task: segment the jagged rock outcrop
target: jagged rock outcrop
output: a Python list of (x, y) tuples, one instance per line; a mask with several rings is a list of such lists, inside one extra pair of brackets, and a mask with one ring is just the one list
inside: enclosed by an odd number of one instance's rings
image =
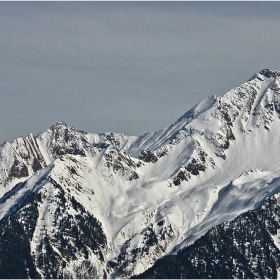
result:
[(6, 142), (0, 146), (0, 157), (1, 161), (0, 168), (0, 186), (3, 186), (0, 189), (0, 195), (10, 190), (9, 186), (14, 182), (16, 183), (32, 175), (36, 172), (47, 166), (45, 160), (43, 156), (36, 140), (32, 134), (31, 134), (25, 138), (19, 137), (21, 138), (16, 139), (11, 143)]

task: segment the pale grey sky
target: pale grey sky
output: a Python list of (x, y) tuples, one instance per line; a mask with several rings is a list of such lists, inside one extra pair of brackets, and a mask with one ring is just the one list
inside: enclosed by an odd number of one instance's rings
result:
[(228, 90), (246, 81), (255, 73), (265, 68), (280, 70), (278, 55), (280, 43), (279, 31), (280, 27), (280, 2), (0, 2), (0, 143), (34, 132), (35, 136), (58, 121), (64, 121), (70, 126), (90, 132), (120, 132), (131, 135), (138, 135), (167, 127), (194, 105), (208, 96), (215, 94), (222, 95)]

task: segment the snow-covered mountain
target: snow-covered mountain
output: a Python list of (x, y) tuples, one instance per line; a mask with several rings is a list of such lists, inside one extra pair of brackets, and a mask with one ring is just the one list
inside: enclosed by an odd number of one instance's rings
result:
[(280, 192), (266, 199), (260, 207), (242, 214), (232, 221), (222, 223), (214, 227), (191, 245), (179, 251), (177, 255), (172, 255), (166, 256), (157, 261), (154, 265), (142, 274), (132, 278), (139, 278), (160, 279), (164, 278), (189, 279), (207, 278), (222, 279), (279, 279), (280, 275), (279, 263), (280, 249), (280, 231), (279, 227), (280, 213)]
[(143, 273), (159, 259), (166, 255), (176, 254), (203, 236), (212, 228), (222, 223), (232, 221), (241, 214), (260, 206), (264, 199), (280, 192), (280, 153), (279, 149), (280, 137), (280, 71), (265, 69), (256, 74), (248, 81), (222, 96), (212, 96), (199, 103), (166, 129), (140, 136), (129, 136), (111, 133), (95, 134), (79, 131), (60, 122), (35, 137), (31, 134), (25, 138), (18, 138), (11, 143), (5, 142), (0, 149), (0, 277), (7, 278), (43, 277), (52, 278), (116, 278), (129, 277)]

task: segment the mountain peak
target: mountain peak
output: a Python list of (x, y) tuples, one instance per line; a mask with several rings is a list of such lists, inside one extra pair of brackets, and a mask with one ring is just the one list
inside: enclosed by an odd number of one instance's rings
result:
[(66, 131), (68, 128), (65, 122), (61, 121), (60, 121), (56, 123), (50, 127), (51, 130), (55, 132), (59, 132)]
[(248, 81), (251, 81), (257, 79), (261, 81), (263, 81), (263, 78), (261, 77), (269, 78), (273, 77), (273, 78), (277, 79), (276, 78), (280, 77), (280, 71), (276, 70), (264, 69), (254, 74)]
[(55, 128), (67, 128), (67, 126), (65, 122), (64, 121), (60, 121), (58, 122), (51, 127), (52, 129)]
[(275, 78), (280, 76), (280, 71), (276, 70), (264, 69), (262, 70), (258, 73), (268, 78), (270, 77), (274, 77)]

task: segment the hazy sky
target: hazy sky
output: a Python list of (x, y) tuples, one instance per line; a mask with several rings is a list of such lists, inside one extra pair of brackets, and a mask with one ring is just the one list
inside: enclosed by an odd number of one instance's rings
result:
[(32, 132), (36, 135), (59, 121), (64, 121), (70, 126), (90, 132), (120, 132), (131, 135), (138, 135), (167, 127), (194, 105), (208, 96), (215, 94), (222, 95), (232, 88), (246, 81), (255, 73), (265, 68), (280, 70), (279, 59), (280, 2), (0, 2), (0, 124), (1, 128), (0, 142), (10, 141), (19, 136), (25, 136)]

